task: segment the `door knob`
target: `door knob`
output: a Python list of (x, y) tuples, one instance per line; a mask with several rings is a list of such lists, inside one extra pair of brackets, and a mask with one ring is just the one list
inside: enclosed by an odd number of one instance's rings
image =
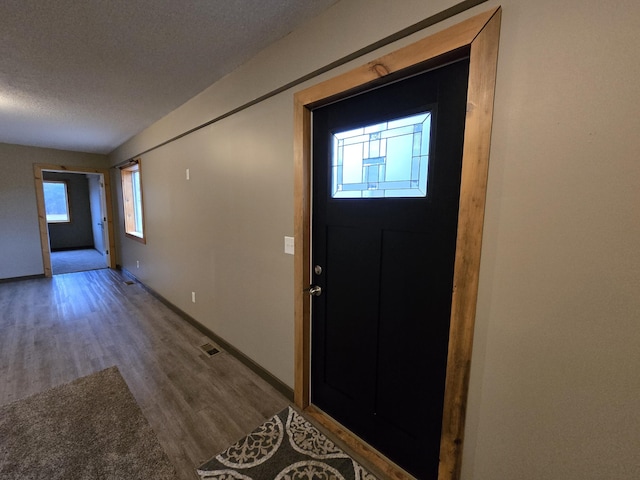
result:
[(322, 288), (319, 286), (315, 285), (311, 285), (309, 288), (305, 289), (310, 295), (315, 296), (320, 296), (322, 292)]

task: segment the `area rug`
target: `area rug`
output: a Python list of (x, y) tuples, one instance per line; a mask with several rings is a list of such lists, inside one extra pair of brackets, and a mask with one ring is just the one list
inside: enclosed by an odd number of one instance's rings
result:
[(78, 379), (72, 382), (0, 407), (0, 479), (44, 479), (48, 480), (57, 479), (134, 479), (175, 480), (178, 476), (116, 367), (112, 367), (95, 374)]
[(374, 476), (355, 461), (295, 411), (289, 407), (265, 422), (248, 435), (200, 467), (197, 472), (203, 479), (228, 480), (377, 480)]

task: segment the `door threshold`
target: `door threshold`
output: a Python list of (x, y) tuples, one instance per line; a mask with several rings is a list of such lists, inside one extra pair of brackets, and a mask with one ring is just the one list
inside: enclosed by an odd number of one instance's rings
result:
[(416, 480), (416, 478), (352, 432), (329, 415), (314, 405), (308, 405), (302, 412), (322, 430), (328, 433), (332, 440), (337, 441), (339, 447), (346, 451), (357, 461), (379, 478), (383, 479), (387, 478), (397, 480)]

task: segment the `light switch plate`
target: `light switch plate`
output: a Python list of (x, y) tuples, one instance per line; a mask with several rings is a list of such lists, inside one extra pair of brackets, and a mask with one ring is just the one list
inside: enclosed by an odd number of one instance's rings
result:
[(294, 255), (294, 237), (285, 236), (284, 239), (284, 253), (292, 255)]

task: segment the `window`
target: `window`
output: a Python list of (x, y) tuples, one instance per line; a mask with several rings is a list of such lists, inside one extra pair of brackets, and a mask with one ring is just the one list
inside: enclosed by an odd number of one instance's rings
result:
[(431, 127), (431, 111), (422, 113), (333, 134), (332, 175), (332, 198), (411, 197), (425, 197), (427, 193), (427, 183)]
[(46, 219), (48, 223), (70, 223), (70, 215), (67, 188), (67, 185), (65, 181), (48, 181), (44, 180), (43, 185), (45, 203)]
[(121, 168), (123, 203), (125, 227), (125, 233), (132, 238), (145, 243), (144, 231), (143, 210), (140, 161), (138, 160), (132, 165)]

